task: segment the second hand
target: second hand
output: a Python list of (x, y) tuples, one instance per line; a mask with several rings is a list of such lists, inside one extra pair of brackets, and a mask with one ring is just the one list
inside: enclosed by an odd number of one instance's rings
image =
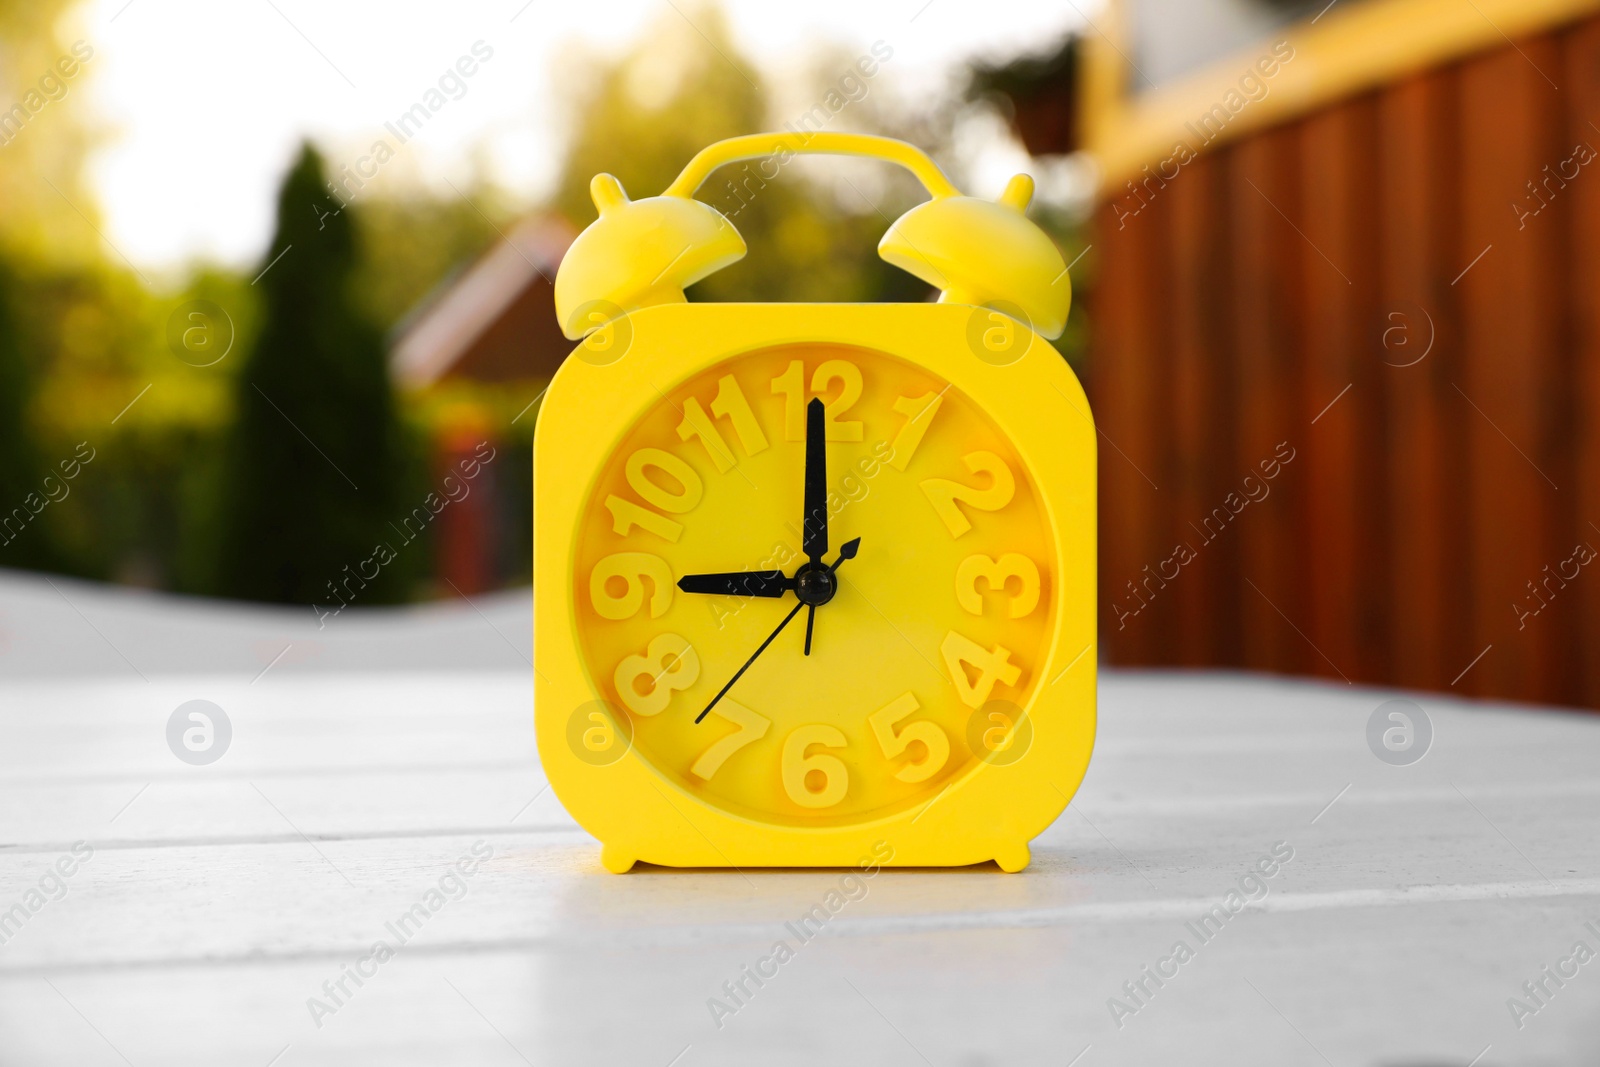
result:
[(698, 724), (721, 699), (780, 633), (802, 608), (806, 606), (803, 602), (798, 602), (774, 630), (712, 699), (694, 721)]
[[(804, 601), (799, 601), (780, 623), (705, 707), (694, 720), (696, 724), (700, 723), (705, 717), (774, 640), (802, 608), (807, 606)], [(861, 538), (858, 537), (841, 546), (838, 558), (827, 570), (834, 573), (845, 560), (854, 558), (858, 550)]]

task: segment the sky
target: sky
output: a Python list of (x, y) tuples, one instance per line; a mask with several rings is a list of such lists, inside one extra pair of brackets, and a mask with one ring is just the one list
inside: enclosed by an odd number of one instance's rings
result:
[[(559, 167), (565, 114), (561, 77), (578, 45), (602, 56), (622, 54), (662, 18), (678, 18), (693, 28), (694, 0), (456, 0), (440, 3), (308, 0), (86, 0), (62, 30), (69, 41), (81, 37), (95, 47), (89, 91), (104, 138), (88, 169), (109, 238), (132, 262), (160, 270), (206, 260), (241, 266), (257, 259), (270, 235), (272, 202), (279, 179), (301, 138), (309, 136), (329, 151), (331, 163), (355, 162), (392, 121), (420, 100), (461, 57), (490, 52), (452, 98), (382, 171), (443, 190), (469, 179), (475, 167), (519, 198), (532, 204), (549, 188)], [(905, 101), (939, 90), (965, 60), (1040, 51), (1081, 20), (1075, 6), (1032, 0), (814, 0), (795, 5), (762, 0), (722, 0), (738, 48), (782, 87), (819, 45), (864, 52), (877, 40), (888, 42), (896, 54), (877, 80)], [(975, 193), (993, 196), (1025, 158), (996, 135), (980, 148)]]

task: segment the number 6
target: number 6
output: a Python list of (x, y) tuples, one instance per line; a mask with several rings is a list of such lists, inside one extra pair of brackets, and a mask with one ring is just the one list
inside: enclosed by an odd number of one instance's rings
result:
[[(811, 745), (842, 749), (847, 743), (842, 731), (828, 724), (815, 724), (796, 728), (784, 742), (781, 759), (781, 776), (784, 789), (789, 798), (802, 807), (817, 809), (831, 807), (843, 799), (847, 788), (848, 772), (843, 762), (836, 757), (825, 753), (805, 754)], [(807, 780), (813, 773), (822, 777), (822, 787), (814, 791), (808, 787)]]

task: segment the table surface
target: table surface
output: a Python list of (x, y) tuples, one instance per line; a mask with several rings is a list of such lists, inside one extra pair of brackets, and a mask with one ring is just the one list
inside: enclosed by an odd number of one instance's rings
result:
[[(821, 933), (803, 942), (788, 927), (842, 886), (840, 871), (601, 871), (597, 848), (544, 786), (532, 736), (526, 593), (386, 615), (353, 613), (318, 631), (310, 613), (210, 606), (62, 581), (0, 577), (0, 1064), (649, 1064), (1124, 1064), (1423, 1065), (1596, 1064), (1600, 1040), (1600, 858), (1600, 716), (1244, 675), (1102, 672), (1100, 740), (1085, 785), (1065, 814), (1034, 842), (1030, 869), (884, 870), (856, 885)], [(1367, 721), (1379, 704), (1406, 695), (1427, 711), (1435, 734), (1427, 756), (1411, 766), (1388, 766), (1368, 750)], [(173, 709), (194, 698), (225, 708), (234, 736), (223, 759), (197, 768), (175, 759), (164, 734)], [(1291, 856), (1232, 914), (1228, 896), (1273, 848)], [(782, 939), (793, 951), (760, 986), (746, 976)], [(1217, 905), (1228, 921), (1197, 925)]]

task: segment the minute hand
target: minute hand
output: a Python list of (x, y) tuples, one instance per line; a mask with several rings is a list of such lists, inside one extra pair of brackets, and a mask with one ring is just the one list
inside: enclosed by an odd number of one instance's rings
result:
[(828, 549), (828, 535), (825, 408), (821, 398), (812, 398), (807, 407), (806, 444), (804, 482), (804, 509), (802, 549), (813, 563), (819, 563)]

